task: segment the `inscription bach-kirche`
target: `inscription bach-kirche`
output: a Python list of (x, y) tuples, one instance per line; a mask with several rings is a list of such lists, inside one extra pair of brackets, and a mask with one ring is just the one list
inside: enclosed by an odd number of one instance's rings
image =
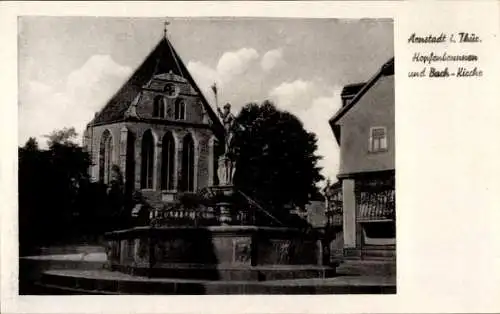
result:
[[(414, 51), (411, 60), (412, 64), (419, 64), (424, 66), (418, 69), (410, 71), (407, 75), (411, 78), (421, 78), (425, 77), (434, 78), (447, 78), (451, 77), (462, 78), (466, 78), (479, 77), (483, 76), (483, 71), (478, 65), (479, 57), (475, 54), (470, 52), (471, 48), (483, 42), (480, 36), (474, 33), (464, 32), (459, 32), (447, 34), (443, 33), (437, 34), (419, 35), (413, 32), (408, 38), (408, 44), (423, 47), (433, 45), (436, 47), (444, 49), (429, 52), (428, 50), (424, 52)], [(460, 52), (450, 52), (456, 47), (461, 48)]]

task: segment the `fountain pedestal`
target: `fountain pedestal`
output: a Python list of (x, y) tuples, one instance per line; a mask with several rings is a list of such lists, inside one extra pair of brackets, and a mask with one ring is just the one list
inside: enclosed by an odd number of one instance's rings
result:
[(235, 208), (235, 201), (236, 189), (231, 185), (224, 186), (216, 186), (208, 187), (207, 190), (209, 194), (209, 198), (213, 201), (214, 205), (215, 211), (219, 216), (218, 222), (222, 225), (232, 225), (235, 221), (235, 211), (238, 211)]

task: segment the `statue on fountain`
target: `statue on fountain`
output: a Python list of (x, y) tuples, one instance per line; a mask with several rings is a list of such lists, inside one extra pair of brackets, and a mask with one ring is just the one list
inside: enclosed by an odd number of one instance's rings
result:
[(234, 175), (236, 170), (236, 154), (234, 141), (236, 132), (244, 130), (244, 127), (237, 122), (235, 116), (231, 112), (231, 105), (228, 103), (223, 106), (223, 110), (217, 107), (218, 114), (221, 117), (225, 132), (224, 137), (225, 137), (224, 144), (224, 154), (219, 159), (218, 175), (219, 179), (219, 185), (229, 186), (233, 184)]

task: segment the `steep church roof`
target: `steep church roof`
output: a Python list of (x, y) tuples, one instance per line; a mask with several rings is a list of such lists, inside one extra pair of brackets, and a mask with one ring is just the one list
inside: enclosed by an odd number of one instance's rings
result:
[(184, 77), (200, 96), (204, 108), (213, 122), (214, 131), (218, 134), (222, 134), (223, 127), (220, 121), (189, 72), (167, 37), (163, 37), (152, 51), (135, 71), (127, 81), (114, 95), (94, 118), (89, 124), (89, 126), (105, 124), (126, 120), (125, 113), (134, 99), (140, 92), (143, 86), (155, 75), (163, 73), (172, 73)]

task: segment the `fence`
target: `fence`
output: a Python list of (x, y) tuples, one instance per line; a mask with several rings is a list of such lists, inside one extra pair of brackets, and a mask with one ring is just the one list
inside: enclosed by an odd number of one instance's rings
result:
[(355, 189), (356, 199), (356, 203), (358, 207), (358, 221), (389, 220), (395, 219), (395, 183), (393, 175), (392, 177), (380, 178), (374, 179), (356, 180)]
[[(162, 225), (181, 226), (209, 226), (220, 225), (222, 220), (223, 214), (220, 208), (217, 204), (198, 204), (197, 206), (187, 207), (177, 204), (173, 204), (162, 208), (155, 208), (150, 211), (150, 224), (157, 226)], [(237, 225), (283, 225), (279, 220), (266, 210), (263, 207), (241, 191), (237, 192), (229, 212), (230, 220), (228, 224)]]

